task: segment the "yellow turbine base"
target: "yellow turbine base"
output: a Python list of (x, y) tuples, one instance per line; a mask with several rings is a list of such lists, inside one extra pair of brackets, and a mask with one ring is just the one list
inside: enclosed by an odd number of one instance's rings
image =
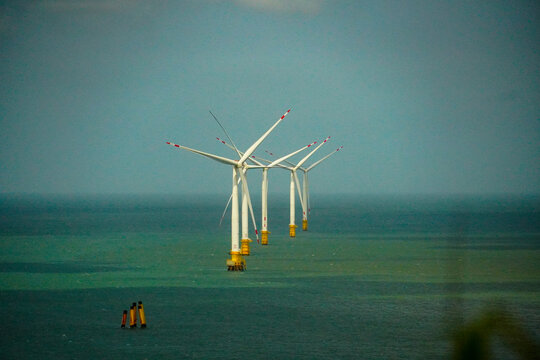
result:
[(249, 243), (253, 241), (250, 239), (241, 239), (241, 249), (240, 254), (245, 256), (249, 256), (250, 254), (250, 247)]
[(246, 264), (245, 259), (244, 259), (239, 251), (231, 251), (230, 254), (231, 255), (231, 259), (227, 259), (227, 270), (230, 271), (244, 271), (246, 268)]
[(290, 232), (289, 233), (291, 238), (294, 238), (296, 235), (296, 231), (297, 225), (289, 225)]
[(302, 229), (303, 231), (307, 231), (308, 229), (308, 221), (307, 219), (303, 219), (302, 222)]
[(261, 244), (264, 245), (268, 245), (268, 236), (270, 233), (269, 231), (263, 230), (261, 233)]

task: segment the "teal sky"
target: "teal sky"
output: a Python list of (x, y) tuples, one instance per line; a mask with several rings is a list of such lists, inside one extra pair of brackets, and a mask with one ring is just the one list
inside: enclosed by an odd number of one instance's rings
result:
[[(216, 114), (240, 148), (246, 149), (290, 107), (292, 111), (255, 154), (264, 155), (265, 148), (280, 155), (331, 135), (331, 140), (313, 157), (314, 161), (343, 144), (344, 149), (313, 170), (310, 182), (313, 193), (497, 193), (538, 194), (540, 190), (540, 4), (536, 1), (443, 1), (217, 0), (179, 1), (151, 0), (0, 1), (0, 193), (227, 193), (230, 189), (230, 167), (166, 145), (166, 140), (220, 155), (234, 157), (232, 152), (214, 139), (224, 135), (207, 111)], [(287, 193), (287, 173), (277, 170), (270, 173), (270, 191)], [(261, 182), (259, 170), (249, 173), (250, 186), (255, 192)]]

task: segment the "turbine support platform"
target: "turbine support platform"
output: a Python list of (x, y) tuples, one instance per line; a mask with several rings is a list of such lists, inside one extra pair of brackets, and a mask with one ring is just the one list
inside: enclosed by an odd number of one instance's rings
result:
[(308, 221), (307, 219), (303, 219), (302, 222), (302, 229), (303, 231), (307, 231), (308, 229)]
[(293, 224), (291, 225), (289, 225), (289, 234), (291, 238), (295, 238), (296, 234), (296, 229), (298, 226)]
[(252, 240), (250, 239), (241, 239), (241, 248), (240, 255), (247, 256), (251, 255), (250, 254), (250, 242), (252, 242)]
[(268, 245), (268, 236), (270, 233), (269, 231), (265, 230), (264, 229), (261, 233), (261, 245)]
[(244, 271), (246, 268), (246, 264), (245, 260), (242, 256), (239, 251), (231, 251), (230, 254), (231, 255), (231, 259), (227, 259), (227, 270), (230, 271)]

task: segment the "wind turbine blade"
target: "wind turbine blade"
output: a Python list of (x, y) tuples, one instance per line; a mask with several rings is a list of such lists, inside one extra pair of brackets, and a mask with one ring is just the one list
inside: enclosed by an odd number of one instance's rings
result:
[(254, 155), (252, 155), (248, 158), (251, 159), (249, 160), (260, 166), (264, 166), (259, 160), (258, 162), (258, 158)]
[[(283, 162), (290, 166), (294, 168), (295, 166), (296, 168), (296, 164), (293, 163), (287, 160), (286, 160)], [(301, 170), (301, 167), (300, 168)]]
[(309, 186), (308, 173), (306, 170), (304, 179), (306, 188), (306, 195), (307, 199), (306, 202), (308, 213), (308, 217), (311, 209), (309, 191)]
[[(237, 149), (223, 140), (218, 137), (216, 137), (216, 139), (226, 146), (235, 151), (237, 150)], [(239, 156), (241, 156), (240, 154)]]
[(295, 151), (276, 160), (270, 164), (269, 163), (268, 167), (272, 167), (289, 158), (293, 156), (307, 148), (310, 147), (316, 143), (317, 142), (313, 142), (313, 143), (307, 145)]
[[(218, 137), (216, 137), (217, 140), (231, 149), (232, 149), (238, 152), (240, 157), (244, 154), (243, 153), (234, 147)], [(252, 155), (248, 160), (249, 160), (256, 165), (263, 167), (264, 167), (264, 165), (258, 161), (256, 157)]]
[[(295, 164), (291, 163), (290, 161), (284, 160), (283, 162), (291, 166), (289, 167), (287, 167), (281, 164), (277, 164), (274, 166), (277, 166), (283, 168), (291, 169), (294, 168)], [(268, 164), (272, 163), (272, 161), (258, 157), (257, 157), (258, 159), (267, 163)], [(272, 156), (274, 156), (275, 155), (267, 150), (265, 150), (265, 152)]]
[[(293, 167), (286, 166), (282, 164), (277, 164), (273, 167), (275, 168), (278, 167), (283, 169), (292, 170), (293, 170)], [(268, 164), (272, 163), (272, 161), (258, 157), (255, 158), (257, 159)], [(268, 165), (264, 166), (266, 165), (256, 166), (248, 165), (249, 168), (263, 168), (268, 167)]]
[(331, 156), (335, 154), (335, 153), (339, 151), (344, 147), (342, 146), (341, 146), (334, 151), (330, 153), (316, 162), (314, 163), (305, 170), (306, 172), (310, 170), (322, 162), (327, 159)]
[(238, 149), (231, 138), (226, 130), (222, 125), (215, 115), (209, 110), (210, 113), (215, 120), (221, 128), (229, 140), (233, 147), (233, 148), (237, 153), (239, 157), (241, 157), (240, 153)]
[(212, 154), (201, 151), (176, 144), (169, 142), (165, 142), (168, 144), (175, 147), (190, 151), (209, 158), (222, 163), (235, 166), (238, 164), (237, 161)]
[(293, 175), (297, 190), (300, 201), (301, 202), (302, 210), (305, 211), (305, 205), (299, 181), (296, 171), (293, 171)]
[(251, 158), (253, 158), (257, 160), (258, 161), (264, 162), (265, 163), (269, 164), (273, 161), (267, 159), (256, 156), (252, 156)]
[(246, 160), (256, 149), (264, 140), (274, 129), (285, 117), (291, 110), (290, 108), (285, 114), (281, 116), (281, 118), (276, 121), (273, 126), (272, 126), (254, 143), (248, 148), (238, 162), (239, 164), (243, 164)]
[(232, 194), (231, 194), (226, 205), (221, 217), (219, 224), (220, 227), (222, 224), (222, 222), (226, 214), (228, 207), (231, 202), (232, 198)]
[[(232, 193), (231, 196), (229, 198), (225, 208), (222, 214), (219, 225), (221, 226), (223, 220), (229, 205), (232, 199)], [(237, 184), (239, 184), (241, 180), (240, 176), (237, 181)]]
[(306, 161), (322, 146), (327, 142), (330, 137), (330, 136), (328, 137), (314, 149), (299, 162), (294, 169), (296, 170)]
[(259, 242), (258, 231), (254, 215), (251, 201), (248, 186), (247, 181), (244, 170), (243, 168), (239, 173), (242, 181), (242, 185), (243, 187), (242, 189), (245, 193), (247, 195), (248, 207), (249, 208), (252, 220), (257, 242)]

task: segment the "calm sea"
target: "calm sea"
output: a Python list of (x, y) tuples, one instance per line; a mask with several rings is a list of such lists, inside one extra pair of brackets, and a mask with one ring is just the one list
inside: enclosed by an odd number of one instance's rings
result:
[[(29, 196), (1, 195), (0, 200), (0, 351), (4, 359), (449, 359), (458, 346), (453, 340), (461, 328), (490, 340), (489, 350), (499, 359), (514, 359), (522, 349), (538, 349), (540, 334), (540, 197), (344, 196), (312, 196), (308, 231), (297, 230), (297, 238), (288, 238), (288, 201), (282, 197), (271, 197), (269, 212), (269, 246), (260, 246), (254, 237), (245, 273), (227, 272), (225, 263), (230, 249), (230, 215), (218, 226), (226, 196)], [(144, 303), (148, 328), (120, 329), (122, 312), (139, 299)], [(301, 224), (300, 210), (296, 222)]]

